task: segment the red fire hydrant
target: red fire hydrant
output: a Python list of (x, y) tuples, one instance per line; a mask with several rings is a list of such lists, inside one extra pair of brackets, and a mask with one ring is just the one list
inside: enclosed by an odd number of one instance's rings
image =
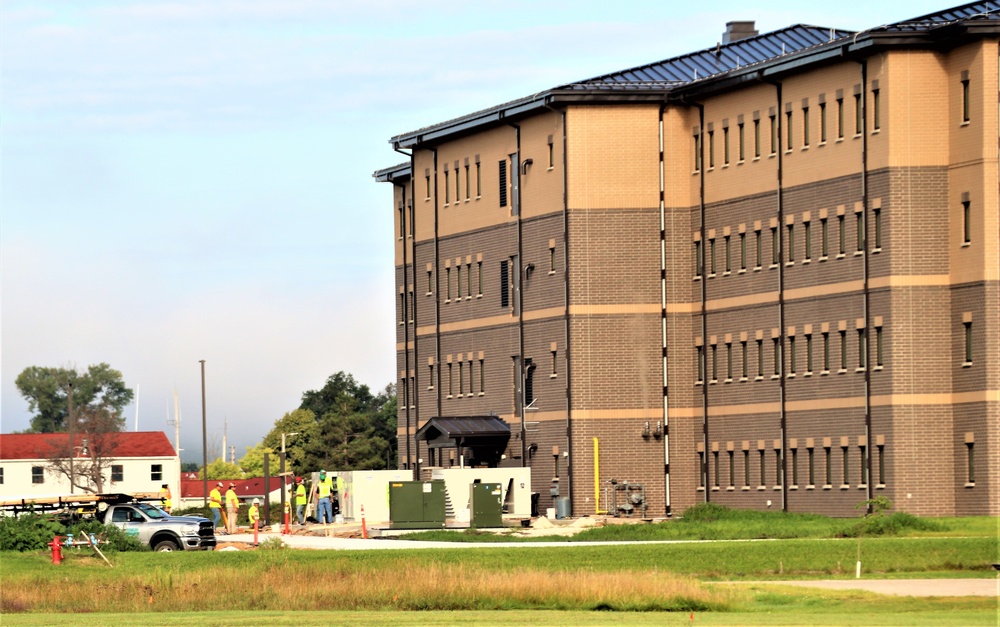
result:
[(58, 565), (61, 563), (62, 559), (61, 549), (62, 545), (59, 536), (55, 536), (52, 542), (47, 545), (51, 547), (52, 553), (52, 562), (54, 565)]

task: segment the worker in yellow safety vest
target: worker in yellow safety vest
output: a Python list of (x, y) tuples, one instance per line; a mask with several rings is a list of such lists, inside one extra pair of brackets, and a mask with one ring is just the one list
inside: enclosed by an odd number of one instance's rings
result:
[(259, 509), (260, 500), (256, 498), (252, 501), (252, 505), (248, 512), (248, 517), (249, 523), (251, 528), (256, 528), (260, 518)]
[(317, 515), (318, 522), (321, 524), (329, 524), (333, 523), (332, 495), (333, 487), (332, 479), (327, 477), (325, 470), (321, 470), (319, 474), (319, 481), (317, 485), (318, 502)]
[(305, 487), (301, 476), (297, 476), (296, 479), (295, 496), (296, 514), (299, 521), (299, 526), (304, 525), (304, 512), (307, 502), (307, 496)]
[(223, 486), (223, 482), (218, 482), (214, 488), (210, 491), (209, 498), (209, 507), (213, 517), (214, 527), (218, 528), (221, 521), (222, 499), (221, 491), (220, 490)]
[(171, 493), (168, 484), (164, 483), (159, 491), (159, 496), (163, 509), (169, 514), (171, 513), (172, 509)]
[(234, 535), (237, 531), (237, 520), (239, 504), (239, 500), (235, 490), (235, 484), (231, 482), (225, 496), (225, 501), (228, 515), (227, 520), (228, 525), (227, 532)]

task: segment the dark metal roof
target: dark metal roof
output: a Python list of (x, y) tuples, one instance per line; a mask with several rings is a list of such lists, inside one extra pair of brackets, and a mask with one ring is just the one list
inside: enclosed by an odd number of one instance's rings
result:
[(496, 416), (468, 416), (466, 417), (433, 417), (415, 433), (417, 440), (437, 437), (436, 432), (450, 438), (463, 437), (461, 438), (475, 437), (510, 436), (510, 428), (508, 424)]
[(994, 0), (983, 2), (975, 2), (892, 24), (869, 29), (873, 31), (896, 32), (916, 32), (929, 30), (963, 20), (1000, 20), (1000, 2)]
[(371, 175), (379, 182), (392, 182), (399, 179), (408, 180), (411, 175), (409, 162), (404, 162), (399, 164), (378, 170)]
[(612, 73), (564, 86), (563, 89), (579, 89), (611, 84), (615, 86), (633, 87), (638, 84), (662, 88), (672, 87), (797, 52), (848, 37), (854, 34), (850, 31), (804, 25), (795, 25), (790, 27), (683, 55), (662, 61)]
[(976, 29), (982, 32), (996, 32), (1000, 27), (1000, 0), (988, 0), (963, 5), (931, 14), (858, 32), (805, 25), (798, 25), (716, 46), (670, 59), (571, 83), (424, 128), (392, 137), (389, 142), (400, 148), (412, 148), (424, 143), (432, 143), (481, 128), (504, 123), (560, 103), (575, 102), (600, 102), (613, 100), (656, 101), (694, 89), (723, 90), (756, 73), (777, 75), (809, 64), (827, 62), (851, 51), (858, 52), (878, 43), (888, 43), (887, 37), (902, 44), (926, 42), (925, 36), (948, 32), (949, 27)]

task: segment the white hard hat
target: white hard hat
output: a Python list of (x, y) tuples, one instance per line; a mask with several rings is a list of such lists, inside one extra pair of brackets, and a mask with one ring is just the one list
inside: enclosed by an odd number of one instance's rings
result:
[(259, 505), (260, 504), (260, 500), (257, 498), (256, 497), (253, 501), (254, 506), (255, 505)]

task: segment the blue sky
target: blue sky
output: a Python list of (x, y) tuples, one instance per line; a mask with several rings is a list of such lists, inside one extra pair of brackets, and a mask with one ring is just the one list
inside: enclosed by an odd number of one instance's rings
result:
[[(26, 429), (31, 416), (13, 381), (27, 365), (84, 367), (103, 361), (122, 371), (127, 384), (138, 389), (139, 429), (168, 431), (175, 388), (180, 400), (182, 458), (201, 460), (200, 359), (205, 359), (209, 442), (220, 448), (224, 421), (238, 457), (299, 403), (302, 392), (320, 387), (329, 375), (342, 369), (377, 390), (394, 380), (394, 323), (391, 188), (372, 182), (372, 171), (404, 160), (386, 141), (395, 135), (565, 83), (713, 46), (730, 20), (754, 20), (762, 32), (800, 23), (857, 30), (947, 8), (942, 2), (730, 2), (697, 3), (576, 1), (506, 2), (257, 0), (106, 2), (3, 0), (0, 17), (0, 431)], [(125, 409), (130, 430), (136, 419), (136, 405)]]

